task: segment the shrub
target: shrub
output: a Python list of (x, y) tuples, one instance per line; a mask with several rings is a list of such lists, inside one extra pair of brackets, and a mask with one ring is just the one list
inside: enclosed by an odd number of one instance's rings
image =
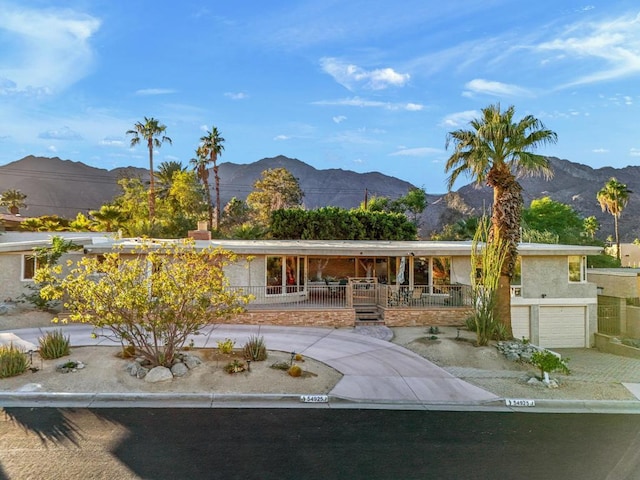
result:
[(235, 342), (228, 338), (223, 341), (218, 341), (217, 344), (218, 351), (222, 354), (231, 354), (235, 346)]
[(300, 377), (302, 374), (302, 370), (300, 366), (294, 364), (290, 367), (289, 367), (288, 371), (287, 371), (290, 376), (295, 377)]
[(544, 376), (544, 372), (551, 373), (555, 371), (559, 371), (566, 374), (570, 374), (570, 371), (566, 363), (569, 359), (562, 359), (555, 354), (547, 350), (542, 351), (537, 351), (533, 353), (530, 360), (532, 364), (540, 369), (542, 379)]
[(243, 371), (246, 369), (246, 365), (242, 362), (241, 362), (236, 359), (231, 362), (228, 363), (224, 368), (225, 372), (229, 373), (230, 374), (238, 373)]
[(510, 339), (510, 335), (509, 335), (507, 327), (502, 323), (495, 323), (493, 326), (493, 339), (498, 341)]
[(249, 360), (254, 361), (262, 361), (266, 360), (268, 355), (266, 347), (263, 336), (252, 335), (244, 346), (244, 357)]
[(6, 378), (19, 375), (23, 373), (28, 369), (27, 358), (22, 349), (14, 347), (12, 343), (9, 345), (0, 346), (0, 378)]
[(55, 330), (46, 333), (46, 334), (38, 339), (39, 343), (39, 350), (40, 356), (44, 359), (56, 359), (70, 354), (70, 340), (68, 336), (64, 336), (61, 330)]
[(295, 361), (301, 362), (305, 362), (304, 361), (302, 354), (298, 353), (296, 353), (294, 357)]

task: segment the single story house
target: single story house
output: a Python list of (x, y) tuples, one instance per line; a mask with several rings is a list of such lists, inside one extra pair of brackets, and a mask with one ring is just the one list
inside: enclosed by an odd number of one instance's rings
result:
[[(218, 246), (237, 254), (240, 260), (228, 268), (226, 274), (232, 287), (253, 295), (254, 299), (243, 314), (229, 320), (235, 323), (349, 327), (360, 324), (383, 324), (389, 326), (417, 326), (462, 325), (473, 309), (470, 287), (472, 242), (394, 241), (217, 240), (195, 240), (196, 247)], [(514, 336), (547, 347), (591, 347), (597, 326), (597, 294), (595, 285), (586, 281), (586, 255), (600, 254), (600, 247), (522, 243), (519, 247), (517, 273), (512, 282), (512, 317)], [(29, 282), (34, 267), (32, 247), (46, 242), (45, 238), (6, 243), (0, 235), (0, 298), (15, 297)], [(111, 235), (64, 235), (82, 245), (84, 249), (68, 253), (69, 257), (106, 254), (118, 246), (125, 255), (144, 239), (117, 239)]]

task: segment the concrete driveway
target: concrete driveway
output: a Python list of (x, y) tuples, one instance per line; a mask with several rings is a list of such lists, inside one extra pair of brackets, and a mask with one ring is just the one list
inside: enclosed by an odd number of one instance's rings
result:
[[(269, 349), (299, 353), (324, 363), (341, 372), (343, 377), (330, 393), (330, 397), (358, 402), (409, 404), (480, 404), (500, 399), (496, 395), (461, 380), (413, 352), (387, 341), (356, 333), (352, 330), (303, 327), (258, 326), (217, 324), (204, 328), (199, 335), (193, 337), (194, 347), (217, 348), (217, 340), (232, 339), (237, 344), (244, 344), (251, 335), (263, 335)], [(87, 325), (69, 325), (63, 327), (65, 334), (70, 336), (72, 346), (118, 345), (105, 337), (92, 338), (93, 327)], [(52, 327), (15, 330), (11, 332), (21, 340), (37, 345), (38, 339), (46, 331), (61, 327)]]

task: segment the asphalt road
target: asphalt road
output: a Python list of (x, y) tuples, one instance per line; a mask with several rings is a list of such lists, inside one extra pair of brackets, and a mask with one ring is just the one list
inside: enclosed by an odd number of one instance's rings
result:
[(33, 409), (5, 408), (0, 418), (0, 479), (121, 479), (134, 478), (157, 479), (471, 479), (515, 479), (612, 480), (640, 478), (640, 415), (508, 413), (326, 409)]

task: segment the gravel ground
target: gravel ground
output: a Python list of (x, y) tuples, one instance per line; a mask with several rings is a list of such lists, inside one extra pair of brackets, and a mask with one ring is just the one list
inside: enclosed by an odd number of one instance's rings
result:
[(510, 361), (497, 351), (495, 345), (479, 347), (474, 346), (475, 334), (463, 329), (459, 330), (453, 327), (440, 327), (440, 334), (431, 335), (428, 328), (420, 327), (398, 327), (392, 329), (394, 333), (392, 341), (409, 349), (440, 366), (459, 378), (506, 398), (564, 399), (569, 400), (638, 400), (622, 383), (640, 383), (640, 360), (627, 358), (599, 352), (594, 349), (558, 349), (557, 351), (565, 358), (572, 373), (568, 375), (554, 373), (550, 376), (558, 382), (558, 388), (526, 384), (530, 379), (539, 374), (537, 368), (529, 364)]

